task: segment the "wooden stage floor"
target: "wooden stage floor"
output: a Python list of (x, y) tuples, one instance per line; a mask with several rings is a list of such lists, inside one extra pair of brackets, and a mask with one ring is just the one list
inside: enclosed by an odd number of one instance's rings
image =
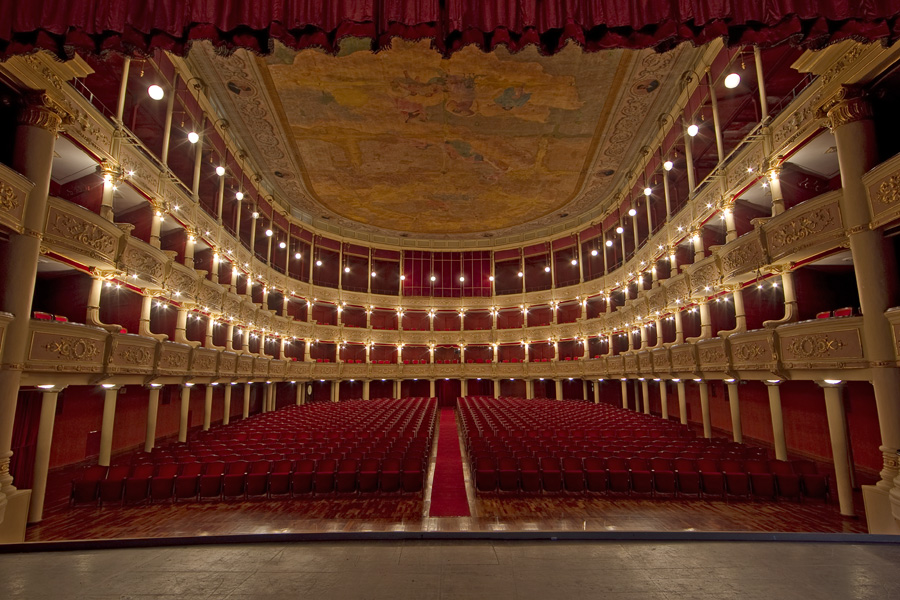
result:
[[(69, 507), (67, 501), (73, 469), (66, 469), (50, 474), (43, 522), (27, 527), (26, 541), (234, 535), (245, 534), (357, 532), (623, 532), (796, 532), (867, 533), (864, 518), (842, 518), (836, 505), (815, 500), (768, 502), (749, 500), (727, 500), (578, 494), (530, 495), (493, 494), (474, 496), (471, 474), (463, 461), (471, 516), (462, 518), (428, 518), (435, 455), (432, 451), (424, 496), (388, 495), (373, 497), (330, 495), (299, 497), (291, 500), (211, 501), (120, 506), (116, 505)], [(862, 498), (856, 494), (857, 514), (862, 515)]]

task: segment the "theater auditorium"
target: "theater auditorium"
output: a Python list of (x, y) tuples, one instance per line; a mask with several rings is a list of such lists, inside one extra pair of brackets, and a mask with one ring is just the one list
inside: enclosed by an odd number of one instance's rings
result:
[[(762, 597), (865, 597), (895, 593), (900, 525), (900, 242), (900, 2), (714, 2), (363, 0), (342, 3), (155, 1), (114, 6), (96, 0), (0, 2), (0, 551), (13, 597), (57, 596), (50, 563), (87, 596), (255, 597), (305, 593), (367, 597), (472, 595), (473, 584), (504, 598), (605, 591), (613, 598), (735, 597), (748, 586)], [(346, 571), (283, 579), (275, 574), (309, 561)], [(720, 567), (703, 585), (687, 583), (712, 562)], [(165, 584), (145, 588), (149, 572)]]

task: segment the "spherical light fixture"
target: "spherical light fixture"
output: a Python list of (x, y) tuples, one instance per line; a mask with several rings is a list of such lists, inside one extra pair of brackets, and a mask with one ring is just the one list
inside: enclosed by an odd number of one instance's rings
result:
[(489, 276), (489, 281), (493, 282), (495, 279), (493, 275)]
[(633, 217), (634, 216), (636, 215), (636, 211), (634, 208), (630, 208), (628, 212), (628, 215)]
[(699, 127), (696, 124), (692, 124), (687, 128), (687, 132), (689, 136), (693, 137), (697, 135), (699, 131)]
[(572, 259), (571, 262), (572, 265), (574, 266), (578, 264), (578, 261), (576, 259)]
[(545, 266), (544, 270), (546, 271), (544, 272), (549, 272), (551, 271), (551, 267), (549, 266)]
[(350, 272), (350, 268), (349, 267), (345, 267), (344, 270), (345, 273), (349, 273)]
[(436, 276), (432, 275), (430, 278), (431, 283), (436, 281)]
[(613, 245), (613, 241), (611, 240), (607, 240), (606, 242), (606, 246), (608, 247), (612, 247)]
[(623, 227), (619, 226), (615, 230), (617, 234), (622, 234), (624, 231)]
[(643, 191), (644, 195), (646, 196), (650, 196), (652, 193), (652, 189), (649, 187), (645, 187)]
[(377, 276), (377, 273), (373, 271), (371, 274), (371, 278), (372, 276), (373, 278)]
[(465, 281), (465, 277), (464, 276), (460, 276), (459, 279), (460, 282), (464, 282)]
[(593, 256), (597, 256), (598, 255), (598, 251), (595, 249), (594, 248), (591, 252), (592, 257)]
[(725, 87), (729, 89), (733, 89), (737, 87), (741, 82), (741, 78), (739, 74), (734, 72), (726, 76), (724, 83)]
[(285, 249), (287, 245), (286, 244), (286, 243), (282, 241), (282, 242), (279, 243), (279, 248), (281, 249)]
[(317, 260), (315, 264), (317, 265), (315, 266), (322, 266), (322, 262), (321, 260)]
[(668, 160), (664, 162), (663, 166), (666, 171), (671, 171), (674, 165), (672, 161)]
[(524, 273), (521, 271), (520, 270), (517, 274), (517, 276), (521, 278), (522, 277), (524, 277)]
[(148, 87), (148, 94), (152, 99), (157, 101), (162, 99), (164, 97), (165, 93), (162, 87), (158, 85), (154, 84)]
[(192, 131), (188, 133), (188, 139), (190, 143), (195, 144), (199, 141), (199, 135), (194, 131)]
[(273, 230), (271, 229), (266, 229), (265, 231), (265, 235), (270, 238), (273, 234)]
[(216, 167), (215, 171), (217, 175), (221, 177), (224, 176), (225, 172), (225, 168), (221, 165)]
[(296, 252), (294, 256), (296, 260), (297, 259), (298, 260), (302, 258), (302, 254), (300, 252)]
[(243, 200), (244, 196), (244, 195), (241, 191), (237, 191), (235, 195), (235, 198), (239, 201)]

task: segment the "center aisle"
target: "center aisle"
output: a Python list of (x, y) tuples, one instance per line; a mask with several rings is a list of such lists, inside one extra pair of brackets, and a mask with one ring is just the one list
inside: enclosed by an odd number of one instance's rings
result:
[(469, 517), (470, 513), (466, 492), (459, 438), (454, 408), (440, 408), (440, 424), (429, 515), (431, 517)]

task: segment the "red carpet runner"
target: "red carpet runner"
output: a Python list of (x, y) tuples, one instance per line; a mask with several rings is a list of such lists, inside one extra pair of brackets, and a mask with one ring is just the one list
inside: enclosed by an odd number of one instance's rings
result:
[(469, 508), (466, 494), (457, 426), (454, 408), (441, 408), (439, 434), (429, 516), (434, 517), (447, 517), (470, 516)]

